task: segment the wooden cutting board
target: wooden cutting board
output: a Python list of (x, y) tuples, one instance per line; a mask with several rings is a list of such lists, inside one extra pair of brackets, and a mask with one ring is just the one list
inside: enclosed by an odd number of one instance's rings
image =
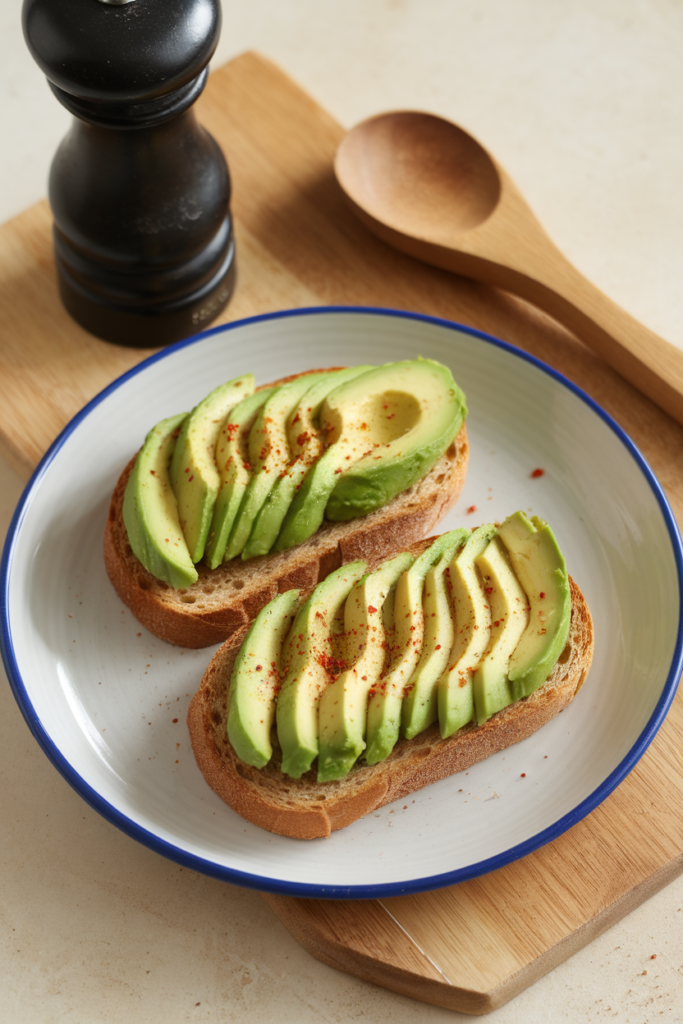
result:
[[(293, 934), (315, 957), (365, 979), (428, 1002), (471, 1013), (485, 1013), (506, 1001), (573, 953), (683, 871), (683, 696), (678, 697), (652, 747), (624, 783), (591, 815), (553, 843), (518, 862), (479, 879), (431, 893), (382, 900), (343, 902), (264, 897)], [(272, 64), (248, 53), (214, 73), (198, 106), (199, 117), (224, 148), (232, 172), (238, 257), (238, 284), (225, 321), (283, 308), (325, 304), (375, 305), (414, 310), (450, 318), (490, 332), (548, 362), (589, 392), (631, 435), (659, 477), (680, 522), (683, 518), (683, 430), (583, 347), (580, 341), (550, 320), (513, 298), (420, 264), (388, 248), (359, 225), (347, 209), (333, 176), (332, 159), (343, 129)], [(0, 412), (0, 450), (26, 476), (67, 421), (104, 386), (149, 353), (102, 343), (81, 330), (63, 311), (57, 295), (52, 258), (50, 213), (44, 201), (0, 228), (0, 373), (4, 388)]]

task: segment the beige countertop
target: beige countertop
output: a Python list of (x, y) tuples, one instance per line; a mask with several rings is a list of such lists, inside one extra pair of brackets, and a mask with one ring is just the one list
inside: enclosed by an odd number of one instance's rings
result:
[[(677, 0), (578, 0), (569, 5), (547, 0), (483, 0), (476, 4), (458, 0), (252, 0), (251, 5), (224, 5), (224, 33), (214, 65), (252, 48), (273, 59), (346, 126), (381, 110), (411, 107), (441, 112), (475, 134), (508, 170), (555, 241), (580, 270), (651, 329), (683, 348), (680, 282), (683, 278), (683, 5)], [(0, 995), (3, 1021), (107, 1022), (212, 1020), (229, 1022), (390, 1020), (394, 1023), (467, 1019), (451, 1012), (411, 1001), (326, 967), (301, 950), (258, 895), (193, 873), (144, 848), (99, 817), (63, 781), (34, 741), (5, 685), (0, 688)], [(612, 1020), (633, 1024), (683, 1021), (683, 878), (679, 880), (488, 1019), (497, 1024)], [(4, 0), (0, 14), (0, 129), (0, 222), (43, 197), (50, 158), (69, 123), (25, 49), (19, 28), (19, 0)], [(4, 533), (24, 484), (0, 462), (0, 529)]]

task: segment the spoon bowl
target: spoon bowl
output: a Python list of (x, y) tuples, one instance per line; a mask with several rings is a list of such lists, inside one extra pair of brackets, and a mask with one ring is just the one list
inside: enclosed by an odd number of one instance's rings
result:
[[(385, 223), (400, 231), (410, 233), (420, 228), (434, 238), (443, 233), (447, 240), (450, 231), (469, 231), (488, 219), (499, 201), (501, 192), (500, 176), (491, 158), (479, 143), (460, 128), (440, 118), (413, 112), (403, 112), (369, 119), (349, 134), (339, 150), (336, 168), (338, 176), (348, 194)], [(448, 225), (444, 224), (444, 212), (448, 213)]]
[(602, 358), (676, 420), (683, 425), (683, 352), (647, 329), (609, 299), (577, 271), (553, 244), (504, 170), (472, 136), (450, 121), (427, 113), (403, 111), (379, 115), (359, 124), (344, 138), (336, 154), (334, 173), (357, 215), (370, 230), (395, 247), (426, 262), (510, 292), (535, 305), (572, 330)]

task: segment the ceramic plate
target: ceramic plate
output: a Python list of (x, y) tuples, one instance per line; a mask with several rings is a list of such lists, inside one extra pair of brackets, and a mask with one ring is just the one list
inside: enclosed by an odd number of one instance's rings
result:
[[(633, 767), (652, 740), (672, 700), (681, 668), (681, 544), (675, 521), (656, 479), (631, 442), (606, 414), (564, 378), (514, 348), (456, 324), (402, 313), (344, 308), (287, 312), (221, 327), (158, 354), (112, 384), (72, 421), (44, 458), (27, 489), (10, 528), (3, 559), (3, 650), (9, 677), (27, 723), (52, 762), (90, 804), (127, 833), (182, 864), (238, 884), (291, 895), (354, 898), (413, 892), (450, 884), (502, 866), (558, 836), (602, 801)], [(214, 650), (182, 651), (150, 636), (123, 606), (108, 581), (100, 548), (110, 494), (121, 471), (153, 423), (195, 404), (218, 383), (253, 369), (260, 384), (306, 368), (389, 361), (427, 355), (449, 365), (468, 398), (471, 457), (465, 493), (439, 530), (501, 519), (520, 507), (549, 521), (592, 611), (596, 634), (595, 660), (587, 682), (569, 709), (529, 739), (319, 841), (302, 842), (272, 835), (242, 820), (208, 788), (195, 764), (185, 724), (187, 705)]]

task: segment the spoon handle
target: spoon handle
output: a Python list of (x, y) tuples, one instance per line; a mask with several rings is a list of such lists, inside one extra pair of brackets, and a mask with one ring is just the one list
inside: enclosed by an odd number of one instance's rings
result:
[(467, 261), (475, 260), (481, 264), (477, 269), (470, 265), (469, 274), (512, 293), (536, 306), (570, 329), (605, 361), (683, 426), (683, 352), (648, 329), (619, 307), (576, 270), (547, 237), (543, 235), (542, 243), (519, 253), (519, 259), (496, 262), (471, 255), (463, 257)]

